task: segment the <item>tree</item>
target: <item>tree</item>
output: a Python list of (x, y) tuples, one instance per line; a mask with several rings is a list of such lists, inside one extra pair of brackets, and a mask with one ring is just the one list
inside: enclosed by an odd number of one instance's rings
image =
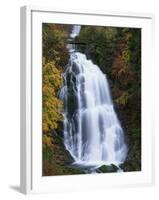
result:
[(57, 92), (61, 87), (62, 83), (62, 79), (60, 71), (56, 68), (54, 62), (49, 62), (51, 63), (44, 64), (43, 67), (43, 85), (42, 89), (43, 95), (43, 121), (42, 119), (43, 131), (46, 132), (51, 132), (52, 129), (56, 129), (58, 127), (58, 123), (60, 120), (61, 122), (63, 118), (61, 113), (62, 107), (63, 106), (62, 102), (57, 96)]
[(66, 26), (61, 26), (54, 24), (43, 23), (43, 44), (43, 57), (45, 58), (45, 62), (55, 61), (56, 66), (64, 67), (68, 62), (68, 58), (69, 56), (68, 51), (66, 47), (68, 36), (68, 27)]

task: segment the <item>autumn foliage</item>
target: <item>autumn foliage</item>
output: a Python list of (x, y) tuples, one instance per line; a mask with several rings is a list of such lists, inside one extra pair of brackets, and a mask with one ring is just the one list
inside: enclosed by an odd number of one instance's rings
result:
[(44, 64), (43, 69), (43, 85), (42, 89), (43, 95), (43, 121), (42, 119), (43, 131), (45, 132), (49, 132), (54, 129), (57, 129), (58, 127), (58, 121), (63, 120), (63, 117), (61, 113), (63, 104), (62, 105), (62, 101), (58, 98), (57, 97), (57, 93), (60, 88), (62, 84), (62, 79), (60, 71), (55, 66), (54, 62), (50, 63)]
[[(137, 28), (101, 27), (103, 26), (82, 26), (79, 36), (76, 38), (76, 42), (81, 43), (86, 45), (78, 45), (78, 50), (86, 54), (89, 59), (99, 66), (103, 73), (106, 73), (112, 93), (113, 102), (119, 119), (124, 130), (129, 150), (127, 159), (122, 168), (126, 171), (136, 171), (141, 170), (141, 29)], [(68, 51), (66, 47), (71, 29), (72, 29), (72, 25), (52, 24), (44, 23), (42, 29), (43, 59), (42, 74), (42, 91), (43, 105), (42, 117), (43, 139), (43, 174), (45, 175), (82, 173), (62, 166), (64, 161), (71, 159), (66, 152), (64, 154), (64, 147), (59, 138), (61, 126), (63, 119), (62, 110), (63, 112), (63, 103), (58, 96), (58, 92), (63, 83), (61, 76), (64, 70), (64, 67), (68, 64), (69, 56)], [(70, 105), (72, 105), (74, 101), (69, 101)]]
[(43, 26), (43, 54), (42, 87), (42, 97), (43, 101), (42, 122), (43, 134), (49, 134), (54, 131), (55, 133), (59, 126), (59, 124), (63, 119), (62, 112), (63, 108), (63, 104), (61, 100), (60, 100), (58, 96), (58, 92), (62, 86), (63, 82), (61, 74), (62, 74), (64, 68), (68, 61), (68, 52), (66, 48), (66, 43), (68, 36), (68, 31), (69, 27), (68, 26), (64, 26), (53, 24), (48, 24), (44, 23)]

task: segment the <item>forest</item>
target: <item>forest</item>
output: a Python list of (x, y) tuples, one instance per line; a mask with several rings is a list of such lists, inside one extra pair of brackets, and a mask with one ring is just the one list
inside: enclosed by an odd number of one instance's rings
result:
[[(83, 53), (96, 64), (98, 65), (104, 74), (106, 74), (109, 84), (115, 110), (121, 123), (124, 132), (126, 143), (128, 147), (128, 152), (126, 160), (120, 167), (125, 172), (141, 170), (141, 29), (133, 28), (105, 27), (99, 26), (82, 26), (79, 35), (75, 39), (76, 43), (83, 44), (78, 46), (78, 51)], [(84, 174), (85, 172), (80, 169), (70, 165), (73, 161), (72, 157), (65, 147), (63, 141), (63, 102), (59, 97), (59, 91), (63, 84), (63, 79), (62, 75), (69, 61), (69, 52), (67, 48), (68, 40), (72, 29), (72, 25), (53, 24), (43, 23), (42, 30), (42, 50), (43, 54), (42, 67), (42, 99), (42, 126), (43, 136), (42, 140), (43, 170), (42, 172), (43, 176), (79, 174)], [(104, 172), (113, 172), (116, 170), (115, 166), (107, 166), (101, 170)]]

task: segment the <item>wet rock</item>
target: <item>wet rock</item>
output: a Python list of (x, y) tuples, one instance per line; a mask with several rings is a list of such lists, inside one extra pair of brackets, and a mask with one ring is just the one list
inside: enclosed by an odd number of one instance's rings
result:
[(103, 165), (97, 169), (97, 172), (102, 173), (100, 172), (105, 173), (117, 172), (118, 171), (118, 167), (116, 165), (112, 164), (110, 165)]
[(77, 64), (74, 62), (72, 65), (72, 70), (76, 75), (80, 73), (80, 70)]
[(69, 118), (72, 118), (73, 114), (74, 114), (78, 107), (78, 103), (76, 95), (74, 94), (69, 93), (68, 97), (67, 106), (68, 112), (70, 116)]

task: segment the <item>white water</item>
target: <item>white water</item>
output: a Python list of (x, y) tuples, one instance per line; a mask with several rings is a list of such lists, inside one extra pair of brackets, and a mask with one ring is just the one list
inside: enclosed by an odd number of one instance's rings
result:
[(70, 35), (71, 38), (74, 38), (79, 35), (81, 27), (80, 25), (74, 25), (72, 31), (72, 33)]
[[(92, 61), (87, 59), (85, 55), (81, 53), (75, 51), (75, 49), (70, 49), (70, 62), (68, 65), (64, 74), (64, 85), (61, 91), (60, 95), (64, 102), (64, 143), (66, 148), (74, 158), (75, 162), (81, 165), (92, 166), (99, 166), (103, 164), (107, 165), (112, 164), (118, 165), (124, 162), (127, 152), (127, 148), (124, 141), (124, 134), (121, 126), (114, 109), (113, 104), (110, 93), (107, 79), (98, 66), (92, 63)], [(70, 116), (68, 103), (69, 100), (70, 90), (73, 95), (76, 103), (76, 108), (73, 109), (73, 112)], [(71, 34), (76, 37), (79, 33), (80, 28), (74, 28)]]

